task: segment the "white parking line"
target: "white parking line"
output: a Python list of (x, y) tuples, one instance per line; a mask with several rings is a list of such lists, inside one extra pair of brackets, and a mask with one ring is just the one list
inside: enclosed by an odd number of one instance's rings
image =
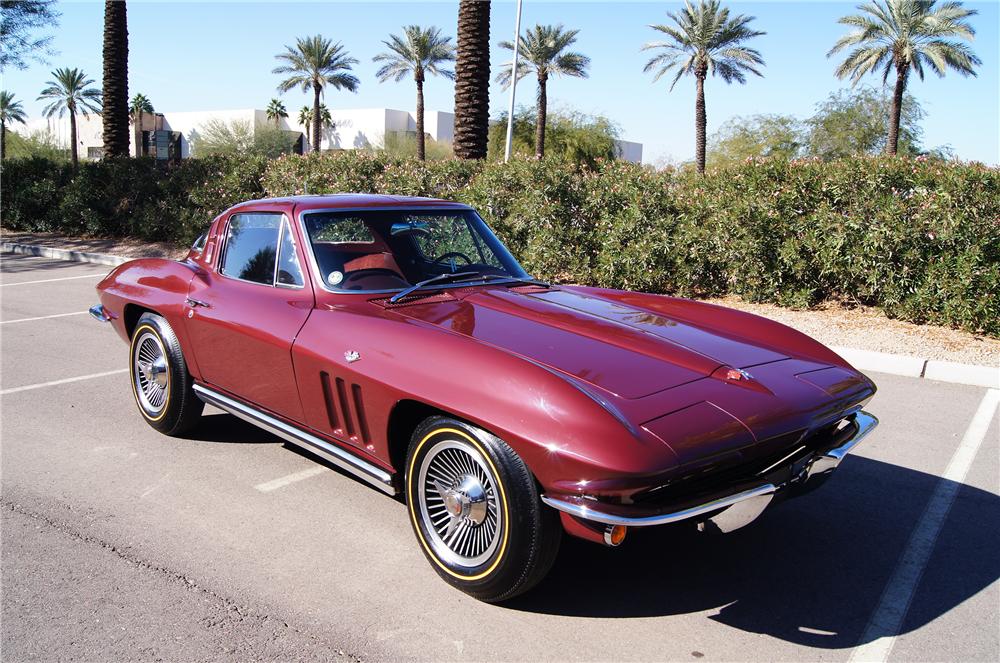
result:
[(5, 395), (59, 385), (98, 378), (128, 372), (128, 368), (86, 375), (51, 381), (18, 387), (0, 390), (0, 395)]
[(103, 278), (106, 274), (100, 273), (101, 274), (80, 275), (76, 276), (55, 278), (11, 283), (0, 284), (0, 287), (8, 287), (33, 284), (46, 283), (60, 281), (72, 280), (88, 278)]
[(10, 324), (28, 322), (79, 315), (86, 314), (88, 311), (77, 311), (75, 312), (65, 313), (42, 316), (0, 321), (0, 324)]
[(900, 631), (913, 597), (945, 521), (981, 445), (985, 438), (994, 414), (1000, 404), (1000, 390), (989, 389), (983, 398), (959, 446), (938, 482), (925, 510), (913, 531), (862, 637), (860, 645), (853, 650), (850, 660), (861, 662), (883, 662), (888, 659)]
[(256, 485), (255, 489), (261, 492), (270, 492), (281, 488), (287, 485), (313, 477), (328, 471), (326, 467), (317, 465), (308, 469)]

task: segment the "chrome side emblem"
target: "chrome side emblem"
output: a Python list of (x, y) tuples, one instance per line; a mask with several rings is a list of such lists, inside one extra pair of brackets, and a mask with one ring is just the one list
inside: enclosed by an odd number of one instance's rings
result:
[(351, 350), (345, 352), (344, 355), (345, 360), (349, 363), (357, 362), (360, 358), (360, 354), (357, 351)]

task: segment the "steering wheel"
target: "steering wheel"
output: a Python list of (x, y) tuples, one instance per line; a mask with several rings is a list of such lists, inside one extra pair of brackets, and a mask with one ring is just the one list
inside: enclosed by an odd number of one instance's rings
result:
[(474, 261), (464, 253), (456, 251), (452, 251), (440, 255), (431, 262), (436, 265), (448, 258), (458, 257), (463, 259), (467, 265), (472, 265)]

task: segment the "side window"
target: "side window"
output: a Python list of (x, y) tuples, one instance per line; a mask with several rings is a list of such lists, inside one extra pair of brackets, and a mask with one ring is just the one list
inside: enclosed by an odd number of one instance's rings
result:
[(234, 214), (229, 222), (220, 271), (225, 275), (249, 281), (273, 286), (281, 223), (283, 218), (281, 214), (264, 213)]
[(303, 276), (290, 226), (286, 220), (282, 222), (281, 239), (278, 255), (277, 284), (281, 286), (300, 287), (304, 285)]

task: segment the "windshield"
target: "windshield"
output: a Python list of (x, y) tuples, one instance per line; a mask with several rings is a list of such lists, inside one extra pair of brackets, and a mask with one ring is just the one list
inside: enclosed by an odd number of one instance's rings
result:
[[(321, 281), (327, 289), (354, 291), (397, 291), (429, 279), (449, 274), (460, 276), (463, 285), (476, 281), (477, 274), (485, 279), (528, 277), (526, 273), (476, 213), (470, 209), (408, 210), (384, 210), (304, 212), (302, 217)], [(448, 278), (442, 278), (439, 287), (449, 287)]]

